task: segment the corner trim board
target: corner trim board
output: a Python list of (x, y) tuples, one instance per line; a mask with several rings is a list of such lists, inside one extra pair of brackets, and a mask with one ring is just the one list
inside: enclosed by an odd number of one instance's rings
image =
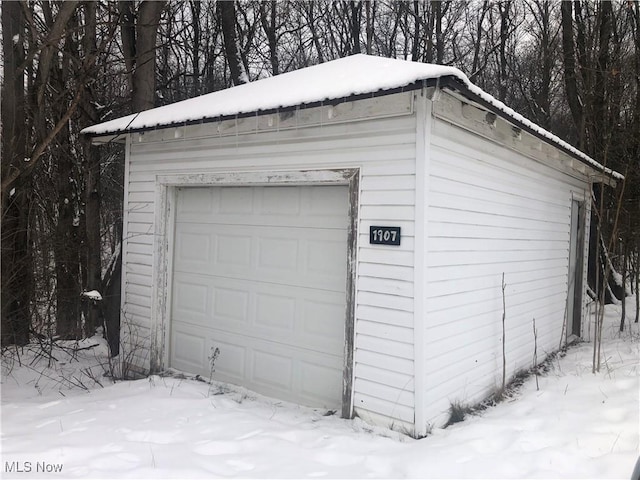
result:
[(429, 185), (431, 134), (433, 118), (432, 103), (423, 91), (422, 95), (416, 95), (415, 100), (417, 104), (415, 109), (417, 114), (416, 131), (416, 165), (415, 190), (416, 194), (415, 205), (414, 294), (414, 436), (418, 438), (426, 436), (428, 428), (426, 414), (427, 400), (426, 362), (426, 352), (424, 346), (426, 330), (425, 305), (427, 289), (427, 278), (428, 232), (426, 214), (428, 203)]

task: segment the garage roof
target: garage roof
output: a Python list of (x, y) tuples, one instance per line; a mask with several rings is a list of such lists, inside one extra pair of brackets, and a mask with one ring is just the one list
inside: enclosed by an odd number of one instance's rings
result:
[(81, 133), (95, 137), (157, 129), (179, 125), (200, 123), (221, 118), (258, 113), (299, 106), (308, 106), (361, 96), (372, 96), (390, 93), (405, 89), (419, 88), (426, 84), (437, 85), (453, 89), (478, 102), (515, 125), (551, 143), (587, 165), (616, 179), (624, 179), (622, 175), (603, 166), (584, 153), (525, 118), (469, 81), (466, 75), (457, 68), (358, 54), (275, 76), (130, 115), (85, 128)]

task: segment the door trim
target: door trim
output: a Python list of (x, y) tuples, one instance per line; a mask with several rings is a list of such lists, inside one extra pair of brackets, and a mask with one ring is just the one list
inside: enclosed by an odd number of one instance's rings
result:
[(278, 171), (256, 171), (161, 175), (156, 175), (155, 200), (154, 254), (150, 343), (150, 374), (162, 372), (169, 364), (169, 349), (167, 345), (171, 307), (172, 265), (174, 242), (176, 191), (177, 187), (200, 186), (260, 186), (271, 185), (275, 186), (298, 185), (308, 186), (323, 185), (347, 185), (349, 202), (348, 210), (349, 222), (347, 229), (347, 259), (345, 332), (342, 402), (342, 418), (353, 418), (354, 329), (355, 325), (359, 193), (360, 168), (341, 169)]
[(565, 341), (569, 343), (571, 336), (582, 337), (582, 326), (583, 300), (585, 281), (584, 277), (585, 247), (586, 234), (585, 229), (585, 199), (578, 196), (572, 195), (570, 206), (570, 227), (568, 272), (567, 293), (566, 332), (566, 337)]

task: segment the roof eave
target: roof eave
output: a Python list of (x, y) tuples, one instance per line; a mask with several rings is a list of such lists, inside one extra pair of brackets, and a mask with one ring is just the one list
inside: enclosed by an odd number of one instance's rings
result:
[(464, 83), (454, 76), (445, 76), (440, 79), (440, 87), (454, 90), (491, 112), (502, 118), (506, 118), (510, 123), (546, 143), (551, 143), (566, 154), (575, 159), (587, 167), (593, 173), (588, 176), (592, 182), (603, 183), (615, 187), (618, 180), (625, 180), (623, 175), (599, 164), (600, 168), (578, 155), (571, 149), (560, 143), (555, 142), (523, 122), (504, 111), (474, 92)]
[[(257, 115), (265, 115), (318, 107), (330, 105), (334, 106), (342, 103), (378, 97), (416, 90), (419, 90), (425, 87), (430, 87), (438, 85), (438, 78), (432, 78), (428, 79), (420, 80), (404, 86), (359, 94), (355, 94), (339, 98), (327, 99), (319, 101), (295, 105), (286, 106), (278, 108), (261, 110), (246, 112), (240, 112), (235, 114), (206, 117), (200, 119), (160, 124), (146, 127), (134, 128), (101, 132), (100, 133), (88, 132), (83, 134), (92, 139), (92, 143), (109, 143), (124, 135), (132, 133), (140, 133), (170, 128), (210, 123), (214, 123), (227, 120), (254, 117)], [(109, 140), (98, 140), (108, 136)]]
[(505, 119), (510, 123), (546, 143), (550, 143), (588, 168), (590, 181), (616, 186), (616, 180), (623, 180), (624, 176), (596, 162), (592, 163), (561, 142), (555, 141), (516, 117), (503, 110), (474, 91), (464, 82), (459, 78), (453, 75), (446, 75), (440, 77), (421, 79), (407, 85), (390, 89), (351, 95), (341, 98), (327, 99), (303, 104), (286, 106), (274, 109), (245, 112), (240, 112), (235, 114), (206, 117), (200, 119), (154, 125), (145, 127), (108, 131), (98, 133), (88, 132), (83, 134), (91, 138), (93, 144), (104, 144), (124, 141), (124, 135), (177, 127), (218, 122), (231, 119), (237, 119), (317, 107), (327, 105), (336, 105), (341, 103), (417, 90), (427, 87), (434, 87), (453, 90), (498, 116)]

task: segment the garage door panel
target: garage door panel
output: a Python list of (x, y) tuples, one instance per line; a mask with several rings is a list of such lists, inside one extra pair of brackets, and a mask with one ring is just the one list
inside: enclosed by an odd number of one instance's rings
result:
[(313, 363), (309, 361), (300, 361), (301, 395), (305, 400), (310, 401), (317, 398), (324, 400), (326, 406), (330, 406), (333, 399), (340, 398), (342, 393), (341, 370), (341, 365), (326, 365)]
[(269, 348), (269, 351), (263, 350), (258, 347), (254, 347), (253, 352), (253, 362), (250, 380), (254, 384), (269, 388), (281, 390), (284, 393), (293, 391), (293, 359), (289, 351), (278, 352), (282, 348)]
[(178, 272), (174, 274), (174, 300), (172, 306), (172, 318), (176, 321), (204, 327), (215, 325), (216, 330), (233, 333), (237, 332), (260, 337), (278, 338), (283, 342), (295, 343), (314, 350), (322, 349), (340, 356), (343, 347), (345, 306), (343, 293), (301, 287), (216, 277), (209, 277)]
[(245, 290), (214, 286), (213, 291), (213, 300), (212, 317), (221, 320), (232, 323), (234, 329), (240, 329), (248, 325), (251, 305), (251, 293)]
[(261, 271), (267, 274), (271, 271), (277, 275), (286, 275), (285, 278), (291, 280), (290, 275), (295, 274), (298, 267), (299, 246), (300, 240), (286, 237), (282, 231), (283, 235), (279, 237), (273, 236), (265, 236), (257, 238), (257, 271)]
[[(332, 284), (336, 283), (340, 284), (346, 282), (346, 239), (341, 237), (336, 238), (336, 235), (318, 235), (317, 239), (306, 241), (305, 248), (306, 270), (308, 274)], [(327, 262), (327, 258), (344, 258), (344, 262)], [(344, 286), (340, 285), (338, 289), (343, 290)]]
[(205, 231), (197, 232), (181, 231), (176, 236), (176, 246), (175, 251), (176, 259), (182, 262), (209, 262), (211, 257), (212, 247), (212, 238), (209, 233)]
[(238, 384), (242, 384), (247, 372), (247, 361), (249, 354), (247, 346), (229, 341), (222, 341), (223, 336), (218, 335), (216, 338), (207, 338), (208, 342), (210, 355), (218, 348), (220, 352), (214, 364), (214, 370), (213, 379), (216, 380), (229, 382)]
[(250, 355), (247, 345), (243, 345), (239, 336), (225, 334), (209, 329), (203, 329), (199, 326), (178, 322), (172, 330), (172, 367), (181, 370), (202, 376), (207, 378), (211, 377), (211, 359), (217, 347), (220, 352), (214, 362), (213, 380), (241, 383), (249, 369), (247, 368)]
[[(216, 315), (215, 311), (220, 308), (236, 308), (228, 306), (230, 298), (223, 291), (214, 295), (214, 312), (210, 317), (218, 330), (231, 333), (240, 333), (261, 338), (276, 338), (283, 343), (293, 343), (305, 348), (316, 350), (320, 349), (335, 355), (342, 355), (345, 311), (343, 294), (336, 292), (320, 292), (304, 288), (243, 281), (232, 281), (221, 279), (222, 284), (232, 287), (244, 288), (248, 298), (246, 311), (249, 322), (242, 318)], [(225, 305), (217, 308), (218, 304)]]
[(300, 215), (301, 211), (301, 193), (302, 191), (300, 187), (264, 187), (259, 189), (260, 199), (258, 211), (261, 216), (266, 215), (285, 215), (288, 217), (294, 217)]
[(181, 189), (179, 203), (177, 211), (181, 222), (203, 224), (285, 226), (312, 228), (320, 226), (323, 228), (346, 229), (346, 214), (348, 210), (348, 191), (344, 186), (302, 187), (279, 187), (269, 186), (265, 187), (190, 188)]
[[(278, 295), (271, 292), (256, 293), (256, 309), (254, 327), (263, 331), (265, 335), (278, 335), (281, 339), (284, 335), (283, 341), (293, 341), (296, 320), (297, 300), (295, 295)], [(269, 330), (279, 330), (279, 332), (272, 332)]]
[(172, 335), (172, 343), (171, 347), (173, 352), (172, 365), (173, 367), (181, 370), (199, 373), (206, 371), (205, 365), (205, 351), (206, 339), (200, 336), (193, 335), (193, 331), (181, 329), (176, 329)]
[[(176, 247), (174, 271), (194, 273), (285, 284), (293, 284), (344, 292), (346, 275), (347, 251), (345, 230), (280, 228), (277, 234), (271, 233), (271, 228), (244, 226), (214, 226), (190, 224), (180, 224), (176, 237)], [(327, 262), (328, 257), (337, 261)]]
[[(345, 286), (347, 253), (346, 248), (346, 232), (320, 230), (312, 231), (297, 231), (293, 229), (283, 229), (283, 237), (275, 237), (268, 234), (260, 238), (254, 277), (260, 281), (325, 289), (344, 292)], [(336, 262), (326, 261), (328, 259), (340, 259)], [(296, 240), (289, 240), (293, 236), (297, 236)]]
[[(220, 348), (215, 367), (214, 379), (240, 384), (264, 394), (313, 406), (338, 407), (341, 401), (346, 297), (348, 202), (347, 187), (268, 187), (183, 188), (178, 194), (173, 275), (171, 366), (208, 376), (210, 371), (208, 357), (212, 348)], [(198, 338), (197, 347), (189, 343), (188, 337)]]
[(303, 200), (303, 209), (310, 215), (316, 216), (331, 215), (335, 215), (335, 212), (341, 212), (348, 208), (348, 189), (341, 186), (326, 186), (326, 187), (309, 190), (307, 195)]
[(252, 237), (248, 235), (213, 234), (212, 237), (217, 246), (215, 260), (211, 266), (212, 269), (219, 265), (225, 265), (230, 268), (242, 271), (247, 272), (251, 265), (252, 253)]
[(232, 187), (230, 188), (224, 188), (214, 189), (214, 213), (219, 215), (232, 214), (251, 214), (254, 209), (253, 200), (255, 189), (250, 187)]
[(173, 289), (173, 298), (171, 306), (171, 314), (172, 322), (177, 321), (184, 322), (192, 325), (209, 326), (212, 317), (213, 297), (214, 288), (212, 279), (185, 274), (178, 272), (174, 274)]
[[(340, 216), (322, 215), (302, 214), (294, 218), (284, 215), (265, 214), (261, 216), (257, 214), (249, 218), (242, 218), (237, 214), (216, 214), (205, 216), (198, 214), (185, 214), (182, 223), (187, 224), (210, 225), (233, 225), (240, 226), (247, 225), (254, 226), (272, 227), (315, 228), (324, 228), (336, 230), (346, 229), (348, 224), (344, 216)], [(322, 223), (322, 227), (318, 227), (318, 223)]]
[(344, 211), (348, 203), (348, 190), (343, 186), (327, 186), (310, 188), (305, 186), (265, 186), (261, 187), (226, 187), (219, 188), (199, 187), (185, 188), (180, 191), (181, 197), (177, 212), (188, 222), (187, 214), (199, 214), (206, 213), (225, 214), (248, 213), (284, 215), (289, 217), (301, 214), (336, 216), (336, 212)]
[(209, 188), (190, 188), (186, 189), (181, 189), (180, 194), (181, 197), (177, 207), (177, 213), (182, 217), (194, 214), (198, 216), (202, 216), (202, 214), (211, 214), (214, 212), (213, 201), (213, 190)]
[[(340, 406), (342, 386), (342, 358), (308, 350), (294, 346), (285, 345), (213, 330), (208, 330), (204, 336), (198, 328), (181, 326), (177, 331), (179, 338), (192, 338), (200, 334), (198, 348), (194, 349), (192, 344), (184, 344), (190, 350), (187, 358), (180, 353), (172, 362), (172, 367), (210, 378), (211, 368), (208, 360), (215, 348), (220, 350), (214, 366), (213, 380), (241, 385), (263, 394), (298, 402), (306, 405), (333, 408)], [(206, 344), (207, 348), (202, 348), (202, 344)]]
[(319, 337), (322, 337), (321, 341), (324, 343), (331, 341), (334, 345), (333, 352), (339, 352), (344, 343), (343, 339), (344, 335), (344, 305), (335, 298), (321, 299), (314, 298), (304, 300), (304, 311), (303, 334), (308, 336), (310, 344)]
[(208, 316), (209, 310), (208, 304), (209, 290), (206, 285), (199, 283), (192, 283), (185, 281), (176, 281), (176, 299), (174, 307), (176, 312), (193, 315), (199, 318), (204, 318)]

